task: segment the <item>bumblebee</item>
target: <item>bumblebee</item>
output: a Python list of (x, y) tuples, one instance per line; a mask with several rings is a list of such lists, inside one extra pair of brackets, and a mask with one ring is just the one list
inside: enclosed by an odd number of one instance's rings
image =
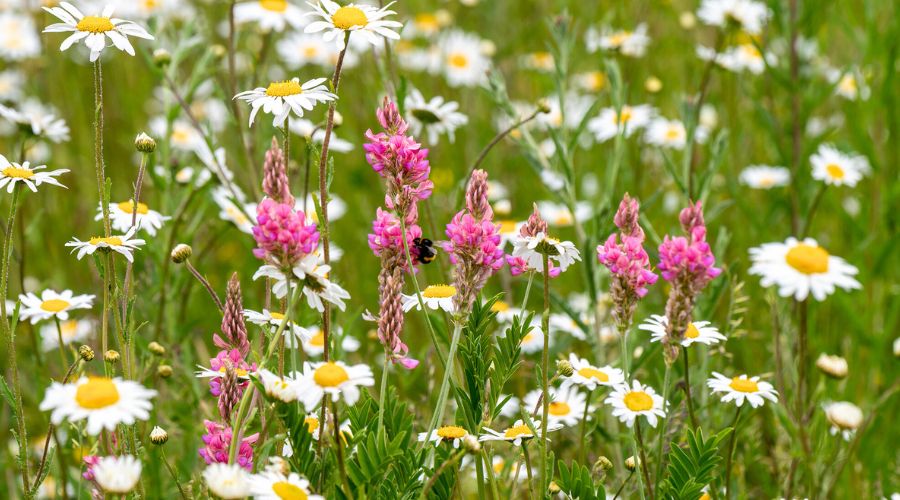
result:
[(434, 260), (437, 254), (437, 250), (434, 248), (433, 243), (429, 238), (413, 238), (413, 244), (417, 252), (417, 261), (423, 264), (429, 264)]

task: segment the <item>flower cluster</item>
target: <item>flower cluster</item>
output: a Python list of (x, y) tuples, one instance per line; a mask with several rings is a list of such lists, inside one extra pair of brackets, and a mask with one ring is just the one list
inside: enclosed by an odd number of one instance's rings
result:
[[(199, 454), (208, 464), (219, 463), (229, 463), (229, 451), (233, 437), (231, 428), (209, 420), (205, 420), (204, 425), (206, 429), (206, 433), (202, 438), (204, 446), (198, 450)], [(236, 463), (247, 470), (253, 470), (253, 451), (252, 446), (260, 438), (258, 433), (242, 439), (237, 451)]]
[(293, 204), (281, 203), (267, 197), (257, 206), (257, 225), (253, 227), (252, 232), (258, 246), (253, 252), (256, 257), (288, 267), (301, 260), (306, 256), (314, 252), (318, 246), (319, 234), (315, 223), (308, 223), (304, 212), (295, 210)]

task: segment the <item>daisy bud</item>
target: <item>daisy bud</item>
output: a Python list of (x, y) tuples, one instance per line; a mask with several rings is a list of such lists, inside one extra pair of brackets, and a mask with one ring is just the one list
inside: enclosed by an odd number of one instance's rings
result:
[(84, 362), (89, 362), (93, 360), (95, 356), (93, 349), (89, 346), (85, 345), (81, 345), (78, 350), (79, 355)]
[(639, 464), (640, 466), (640, 460), (633, 456), (629, 456), (625, 461), (625, 467), (630, 471), (634, 471)]
[(121, 355), (117, 351), (113, 350), (107, 350), (104, 354), (104, 361), (108, 363), (115, 363), (119, 361)]
[(594, 466), (594, 470), (601, 470), (604, 472), (608, 471), (614, 468), (613, 464), (606, 456), (599, 457)]
[(562, 359), (556, 362), (557, 369), (557, 373), (561, 376), (566, 378), (571, 377), (574, 373), (574, 367), (568, 360)]
[(558, 484), (554, 481), (551, 481), (549, 485), (548, 486), (548, 492), (551, 494), (555, 494), (560, 493), (561, 489)]
[(475, 454), (480, 453), (481, 449), (481, 445), (477, 438), (472, 435), (468, 434), (462, 439), (462, 443), (465, 449), (470, 453)]
[(899, 337), (894, 341), (893, 346), (893, 350), (894, 356), (900, 358), (900, 337)]
[(679, 19), (679, 23), (683, 29), (689, 30), (695, 27), (696, 23), (696, 18), (693, 13), (689, 11), (685, 11), (680, 14)]
[(823, 353), (818, 358), (816, 361), (816, 367), (825, 374), (830, 377), (837, 379), (842, 379), (846, 377), (848, 373), (848, 364), (845, 358), (835, 355), (830, 355)]
[(161, 68), (167, 66), (171, 61), (171, 56), (170, 52), (165, 49), (156, 49), (153, 53), (153, 61), (156, 66)]
[(551, 110), (551, 109), (549, 101), (545, 99), (541, 99), (537, 104), (538, 111), (543, 114), (548, 114)]
[(159, 426), (155, 426), (152, 430), (149, 437), (151, 442), (155, 445), (162, 445), (166, 443), (168, 439), (168, 435), (166, 431)]
[(343, 123), (343, 116), (339, 112), (335, 111), (333, 119), (333, 128), (337, 128), (344, 124)]
[(173, 372), (173, 368), (169, 365), (159, 365), (157, 369), (157, 375), (162, 378), (168, 378), (172, 376)]
[(142, 132), (136, 137), (134, 145), (137, 150), (142, 153), (148, 154), (154, 152), (156, 148), (156, 143), (154, 139), (146, 133)]
[(171, 252), (171, 258), (174, 263), (178, 264), (182, 263), (189, 258), (192, 254), (192, 249), (189, 245), (185, 244), (177, 244)]
[(152, 353), (158, 356), (163, 356), (166, 354), (166, 350), (164, 346), (154, 341), (149, 343), (148, 348)]
[(657, 93), (662, 89), (663, 85), (662, 81), (658, 78), (654, 76), (650, 76), (645, 81), (645, 89), (650, 93)]

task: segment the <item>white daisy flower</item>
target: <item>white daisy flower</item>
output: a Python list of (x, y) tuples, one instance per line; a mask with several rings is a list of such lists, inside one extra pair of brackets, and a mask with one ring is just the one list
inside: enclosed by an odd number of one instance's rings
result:
[[(644, 135), (644, 140), (648, 143), (657, 146), (670, 149), (681, 150), (685, 147), (687, 139), (687, 132), (683, 123), (678, 120), (670, 120), (663, 118), (655, 118), (650, 123)], [(695, 141), (701, 144), (705, 142), (708, 136), (708, 130), (701, 125), (696, 128), (694, 137)]]
[(208, 487), (210, 492), (224, 500), (231, 500), (242, 499), (250, 495), (251, 479), (250, 474), (242, 467), (237, 464), (213, 463), (203, 471), (202, 476)]
[[(297, 211), (304, 211), (307, 217), (307, 222), (318, 224), (319, 220), (316, 210), (316, 201), (312, 194), (308, 194), (305, 205), (302, 199), (295, 200), (294, 209)], [(336, 221), (343, 217), (347, 211), (347, 206), (346, 202), (336, 195), (332, 195), (330, 200), (327, 205), (329, 217), (329, 221)], [(334, 247), (332, 246), (331, 260), (337, 260), (334, 254)]]
[[(518, 420), (510, 427), (505, 429), (501, 432), (488, 428), (484, 428), (485, 433), (479, 437), (479, 441), (507, 441), (519, 447), (523, 442), (530, 440), (535, 437), (541, 438), (541, 421), (537, 420), (532, 421), (535, 431), (534, 433), (522, 420)], [(561, 429), (563, 425), (552, 423), (548, 421), (547, 432), (555, 431)]]
[(722, 28), (726, 28), (733, 24), (751, 35), (759, 35), (772, 13), (764, 3), (753, 0), (703, 0), (697, 12), (697, 17), (705, 24)]
[(0, 104), (0, 116), (21, 127), (28, 129), (36, 136), (45, 138), (54, 143), (68, 141), (70, 137), (70, 130), (65, 121), (57, 116), (57, 110), (32, 99), (27, 99), (17, 110)]
[(315, 10), (307, 15), (316, 16), (322, 19), (311, 22), (305, 29), (305, 33), (316, 33), (324, 31), (323, 37), (326, 42), (335, 41), (339, 50), (343, 50), (345, 43), (345, 32), (358, 35), (368, 42), (376, 46), (381, 43), (381, 37), (396, 40), (400, 40), (400, 35), (391, 28), (401, 28), (403, 23), (383, 19), (396, 13), (388, 9), (394, 2), (389, 3), (380, 9), (369, 5), (351, 3), (343, 7), (330, 0), (320, 0), (317, 4), (307, 3)]
[(579, 358), (575, 353), (570, 353), (568, 359), (574, 370), (573, 375), (567, 378), (563, 381), (563, 385), (575, 385), (582, 386), (591, 391), (595, 390), (599, 386), (614, 387), (625, 382), (623, 371), (610, 366), (596, 367), (591, 364), (584, 358)]
[(0, 101), (18, 101), (23, 95), (22, 90), (25, 86), (25, 77), (23, 73), (17, 70), (11, 69), (0, 71)]
[(542, 273), (543, 267), (544, 253), (548, 254), (549, 261), (563, 271), (576, 262), (581, 260), (580, 254), (574, 243), (570, 241), (562, 241), (548, 236), (541, 232), (534, 236), (519, 237), (514, 242), (513, 256), (523, 258), (526, 262), (528, 267)]
[[(272, 335), (280, 328), (286, 317), (285, 314), (272, 311), (265, 309), (261, 312), (245, 309), (243, 313), (246, 319), (251, 323), (267, 328)], [(302, 342), (308, 341), (311, 337), (311, 333), (307, 330), (290, 320), (285, 326), (282, 334), (285, 338), (285, 347), (291, 349), (298, 348)]]
[(438, 59), (437, 66), (439, 71), (443, 73), (448, 84), (452, 87), (471, 87), (480, 85), (486, 81), (486, 75), (491, 66), (491, 59), (486, 53), (485, 44), (478, 36), (457, 30), (453, 30), (444, 35), (438, 43)]
[(321, 264), (318, 255), (312, 254), (300, 261), (293, 269), (293, 274), (303, 285), (303, 292), (307, 299), (308, 305), (320, 312), (324, 311), (324, 301), (333, 304), (342, 311), (346, 309), (345, 299), (350, 299), (350, 294), (344, 289), (327, 278), (332, 267)]
[(858, 428), (862, 425), (864, 418), (862, 410), (857, 406), (850, 402), (843, 401), (837, 402), (826, 403), (823, 408), (827, 419), (831, 425), (829, 434), (834, 435), (840, 433), (845, 441), (849, 441), (853, 436)]
[(570, 316), (568, 314), (552, 313), (549, 318), (549, 327), (551, 335), (557, 333), (562, 333), (567, 334), (579, 340), (585, 340), (586, 338), (585, 334), (578, 323)]
[(864, 175), (870, 171), (869, 161), (863, 156), (854, 154), (845, 154), (830, 144), (822, 144), (810, 158), (812, 166), (812, 177), (829, 185), (854, 187)]
[(766, 398), (776, 404), (778, 400), (778, 394), (772, 385), (766, 382), (760, 381), (760, 376), (749, 377), (745, 374), (737, 377), (729, 378), (717, 372), (712, 372), (713, 377), (707, 380), (707, 385), (711, 388), (713, 393), (725, 392), (721, 399), (722, 403), (734, 401), (735, 405), (739, 407), (743, 405), (745, 399), (750, 403), (751, 407), (756, 408), (764, 405)]
[(192, 123), (184, 119), (176, 119), (170, 124), (165, 117), (161, 116), (152, 119), (149, 125), (151, 132), (157, 137), (165, 137), (167, 133), (169, 138), (169, 143), (173, 148), (181, 151), (194, 152), (206, 147), (205, 139), (201, 133), (196, 129)]
[(452, 23), (452, 16), (446, 9), (440, 9), (433, 12), (422, 12), (415, 15), (404, 27), (403, 36), (430, 38), (438, 34), (440, 30)]
[(285, 403), (295, 401), (299, 398), (299, 394), (297, 390), (297, 381), (288, 376), (282, 377), (266, 369), (263, 369), (258, 372), (260, 382), (262, 383), (267, 396)]
[(243, 209), (234, 199), (228, 189), (222, 186), (219, 186), (212, 190), (212, 198), (219, 207), (220, 211), (219, 216), (221, 219), (232, 223), (241, 231), (248, 234), (252, 234), (252, 229), (255, 223), (247, 214), (256, 214), (256, 204), (252, 203), (243, 203)]
[(499, 323), (504, 324), (510, 324), (516, 316), (522, 313), (522, 309), (512, 306), (507, 302), (499, 300), (492, 305), (491, 310), (492, 312), (496, 313), (496, 318)]
[(540, 321), (535, 320), (532, 323), (529, 330), (522, 339), (520, 343), (520, 346), (523, 352), (527, 354), (532, 354), (543, 350), (544, 338), (544, 333), (541, 326)]
[[(158, 230), (161, 229), (163, 223), (171, 219), (171, 216), (165, 216), (158, 212), (149, 208), (147, 204), (138, 201), (137, 208), (136, 227), (140, 230), (144, 230), (151, 236), (155, 236)], [(127, 232), (132, 229), (132, 222), (134, 215), (135, 208), (132, 199), (117, 203), (110, 203), (109, 208), (109, 214), (112, 228), (118, 231)], [(103, 220), (102, 205), (98, 203), (98, 212), (94, 219), (97, 221)]]
[[(310, 139), (317, 144), (322, 144), (324, 140), (325, 132), (324, 128), (316, 125), (312, 122), (306, 119), (292, 119), (289, 124), (289, 130), (294, 134), (306, 139)], [(333, 132), (329, 141), (329, 152), (346, 153), (352, 151), (354, 147), (353, 143), (338, 137)], [(329, 203), (329, 220), (335, 220), (332, 214), (332, 206), (338, 198), (334, 196)], [(311, 201), (306, 204), (309, 208), (308, 215), (315, 216), (314, 205)]]
[(802, 242), (790, 236), (784, 243), (772, 242), (750, 249), (750, 256), (753, 263), (749, 270), (750, 274), (761, 276), (761, 285), (765, 287), (777, 286), (779, 295), (783, 297), (792, 296), (801, 301), (806, 299), (810, 293), (816, 300), (821, 301), (834, 292), (836, 286), (845, 290), (862, 289), (861, 284), (853, 277), (858, 273), (858, 269), (839, 257), (831, 255), (812, 238), (806, 238)]
[(145, 240), (134, 238), (133, 237), (138, 228), (132, 228), (123, 235), (113, 235), (109, 237), (92, 237), (88, 240), (84, 241), (75, 238), (64, 245), (67, 247), (72, 247), (72, 252), (78, 251), (76, 257), (79, 261), (86, 255), (93, 255), (98, 249), (117, 252), (124, 256), (129, 262), (133, 262), (133, 253), (141, 246), (145, 244)]
[(414, 135), (421, 135), (424, 129), (427, 134), (429, 143), (436, 144), (440, 135), (446, 134), (451, 143), (454, 142), (454, 131), (459, 127), (468, 124), (468, 118), (463, 114), (458, 112), (459, 104), (452, 101), (445, 101), (443, 97), (436, 96), (427, 101), (419, 90), (413, 88), (405, 97), (405, 107), (407, 120)]
[(454, 425), (450, 425), (440, 427), (432, 432), (430, 437), (424, 432), (418, 434), (418, 442), (425, 442), (427, 441), (432, 443), (436, 446), (444, 442), (452, 443), (453, 447), (458, 449), (464, 440), (469, 434), (465, 428)]
[[(289, 35), (278, 42), (277, 47), (278, 54), (287, 67), (293, 69), (298, 69), (308, 65), (314, 65), (334, 68), (340, 52), (333, 43), (326, 42), (320, 35), (297, 32)], [(348, 50), (345, 55), (343, 64), (345, 68), (353, 66), (358, 58), (352, 51)]]
[(578, 73), (573, 76), (573, 81), (575, 85), (585, 92), (596, 93), (605, 88), (607, 81), (605, 74), (600, 71), (587, 71), (589, 72)]
[[(314, 325), (306, 328), (310, 335), (309, 339), (303, 342), (302, 346), (306, 354), (310, 356), (323, 356), (325, 343), (324, 333), (318, 325)], [(343, 331), (341, 327), (335, 325), (332, 329), (332, 339), (335, 335), (341, 338), (341, 348), (344, 353), (357, 352), (361, 344), (356, 338), (350, 335), (343, 335)]]
[(593, 211), (589, 202), (578, 202), (575, 207), (575, 214), (564, 204), (547, 201), (541, 201), (537, 203), (538, 210), (542, 218), (547, 221), (549, 226), (556, 227), (567, 227), (573, 225), (576, 217), (579, 221), (584, 221), (592, 216)]
[(604, 142), (616, 137), (620, 132), (626, 137), (630, 137), (636, 132), (647, 126), (655, 114), (655, 109), (649, 105), (638, 105), (634, 106), (624, 105), (619, 114), (614, 107), (603, 108), (598, 116), (588, 121), (587, 126), (588, 130), (594, 134), (597, 141)]
[[(688, 326), (684, 333), (684, 337), (681, 342), (681, 346), (688, 347), (695, 343), (707, 345), (713, 345), (728, 339), (720, 333), (716, 327), (712, 326), (709, 321), (693, 321)], [(668, 320), (666, 316), (656, 315), (652, 315), (637, 327), (641, 330), (647, 331), (651, 333), (651, 342), (659, 342), (665, 339)]]
[(719, 66), (727, 70), (737, 73), (748, 71), (753, 74), (757, 75), (763, 73), (767, 64), (770, 66), (777, 64), (777, 58), (771, 53), (762, 54), (754, 44), (750, 43), (744, 43), (725, 49), (717, 54), (715, 50), (704, 46), (698, 46), (697, 50), (697, 54), (700, 59), (706, 61), (713, 61)]
[(0, 12), (0, 58), (10, 61), (19, 61), (40, 55), (41, 45), (34, 22), (30, 16), (23, 14), (18, 14), (11, 11)]
[[(577, 129), (580, 125), (586, 115), (591, 109), (594, 103), (594, 97), (583, 95), (573, 92), (566, 92), (562, 101), (557, 93), (542, 100), (549, 107), (549, 112), (540, 114), (536, 117), (536, 121), (546, 127), (555, 128), (559, 128), (564, 127), (571, 130)], [(555, 150), (555, 144), (550, 139), (550, 146)]]
[[(519, 399), (513, 396), (509, 396), (504, 405), (500, 408), (499, 415), (508, 418), (513, 418), (520, 414), (521, 403)], [(498, 399), (498, 404), (504, 400), (509, 395), (501, 394)]]
[(190, 4), (186, 4), (179, 0), (141, 0), (121, 1), (116, 2), (117, 8), (121, 8), (124, 15), (141, 19), (147, 19), (154, 17), (165, 19), (187, 19), (196, 14)]
[(500, 225), (499, 230), (501, 241), (499, 247), (505, 247), (509, 243), (513, 242), (519, 235), (519, 230), (524, 223), (519, 221), (508, 219), (504, 219), (502, 220), (495, 220), (496, 223)]
[(586, 46), (590, 52), (595, 52), (598, 50), (619, 52), (623, 55), (631, 57), (643, 57), (650, 42), (650, 38), (647, 34), (647, 28), (646, 23), (641, 23), (633, 31), (625, 30), (616, 30), (606, 26), (602, 27), (599, 31), (592, 27), (586, 32)]
[(41, 172), (40, 170), (45, 169), (46, 165), (31, 167), (30, 162), (18, 163), (10, 162), (0, 153), (0, 189), (5, 187), (8, 193), (12, 193), (17, 185), (17, 183), (22, 183), (33, 192), (37, 192), (37, 187), (44, 183), (66, 188), (55, 178), (71, 170), (66, 169), (60, 169), (47, 172)]
[[(564, 385), (558, 388), (551, 387), (549, 391), (550, 399), (548, 407), (548, 424), (557, 424), (569, 427), (576, 426), (583, 418), (586, 405), (586, 396), (571, 385)], [(538, 414), (542, 414), (542, 406), (538, 407), (538, 403), (541, 399), (542, 389), (535, 389), (526, 394), (523, 400), (525, 410), (530, 412), (539, 407)]]
[(94, 437), (103, 430), (114, 431), (119, 424), (132, 425), (137, 420), (147, 420), (152, 406), (150, 400), (158, 393), (154, 390), (148, 389), (137, 382), (120, 378), (90, 377), (81, 377), (75, 382), (64, 384), (53, 382), (46, 392), (40, 407), (41, 411), (51, 411), (51, 422), (58, 427), (65, 419), (72, 423), (87, 420), (86, 432)]
[(555, 62), (552, 54), (547, 51), (538, 51), (521, 56), (521, 63), (522, 67), (529, 69), (548, 73), (554, 71), (555, 67)]
[(337, 95), (329, 91), (323, 83), (327, 78), (313, 79), (301, 84), (298, 78), (271, 83), (266, 87), (260, 87), (237, 94), (235, 98), (248, 102), (252, 107), (248, 123), (252, 126), (255, 118), (260, 109), (274, 116), (273, 126), (282, 127), (292, 110), (297, 117), (303, 117), (305, 112), (313, 109), (317, 103), (337, 100)]
[(304, 12), (298, 7), (285, 0), (253, 0), (235, 4), (234, 10), (234, 21), (240, 24), (251, 22), (258, 23), (260, 30), (264, 32), (274, 31), (281, 32), (289, 25), (293, 28), (298, 29), (304, 27)]
[(127, 37), (132, 36), (149, 40), (155, 39), (146, 30), (133, 22), (111, 17), (115, 9), (114, 5), (110, 4), (105, 7), (100, 15), (83, 15), (78, 9), (68, 2), (60, 2), (58, 7), (43, 7), (44, 10), (63, 21), (46, 27), (43, 33), (60, 32), (75, 32), (64, 40), (60, 47), (60, 51), (65, 51), (75, 43), (81, 41), (90, 49), (90, 62), (96, 61), (107, 46), (107, 38), (117, 48), (133, 56), (135, 55), (134, 49)]
[(317, 500), (324, 500), (324, 496), (311, 494), (309, 481), (292, 472), (288, 476), (278, 472), (264, 472), (254, 475), (250, 479), (250, 492), (256, 500), (273, 500), (294, 499)]
[(31, 323), (35, 324), (43, 320), (55, 317), (62, 321), (68, 320), (70, 311), (77, 309), (91, 309), (95, 295), (74, 295), (71, 290), (65, 290), (60, 293), (50, 289), (42, 291), (40, 298), (30, 291), (27, 295), (19, 295), (19, 300), (22, 305), (20, 312), (20, 320), (26, 320), (30, 319)]
[(342, 399), (347, 404), (352, 406), (359, 399), (361, 386), (373, 386), (375, 381), (371, 368), (364, 364), (348, 365), (340, 361), (331, 362), (304, 363), (303, 373), (298, 382), (297, 388), (300, 398), (309, 412), (317, 407), (324, 397), (329, 397), (332, 401), (336, 402)]
[(777, 166), (757, 165), (751, 165), (743, 169), (738, 179), (744, 184), (755, 189), (769, 189), (788, 185), (790, 181), (790, 170), (784, 167)]
[[(60, 322), (58, 329), (55, 323), (46, 323), (41, 326), (40, 334), (41, 340), (41, 351), (46, 352), (55, 350), (59, 348), (61, 335), (63, 345), (67, 345), (84, 341), (93, 333), (95, 326), (93, 322), (89, 320), (81, 319), (78, 320), (72, 319)], [(6, 310), (11, 311), (8, 306)]]
[(613, 407), (613, 415), (630, 428), (634, 425), (637, 418), (643, 415), (651, 426), (655, 428), (659, 417), (665, 417), (665, 402), (662, 397), (657, 394), (653, 388), (643, 385), (635, 379), (630, 387), (626, 382), (615, 386), (614, 390), (604, 402)]
[[(454, 313), (454, 307), (453, 300), (457, 292), (456, 288), (451, 285), (440, 284), (438, 285), (430, 285), (421, 291), (422, 302), (428, 307), (433, 310), (441, 309), (449, 313)], [(421, 310), (418, 298), (416, 294), (407, 295), (403, 293), (403, 311), (407, 312), (413, 309)]]
[(96, 482), (106, 494), (125, 494), (133, 490), (140, 478), (142, 467), (140, 460), (130, 455), (124, 455), (120, 456), (109, 456), (100, 458), (98, 462), (91, 467), (91, 472)]
[(830, 82), (835, 85), (835, 94), (846, 99), (853, 101), (860, 99), (863, 100), (868, 100), (871, 95), (871, 90), (867, 84), (865, 78), (858, 68), (852, 68), (843, 72), (836, 69), (832, 70), (827, 73), (827, 77)]
[(842, 379), (847, 377), (849, 369), (847, 360), (840, 356), (822, 353), (817, 359), (815, 364), (817, 368), (830, 377), (838, 379)]

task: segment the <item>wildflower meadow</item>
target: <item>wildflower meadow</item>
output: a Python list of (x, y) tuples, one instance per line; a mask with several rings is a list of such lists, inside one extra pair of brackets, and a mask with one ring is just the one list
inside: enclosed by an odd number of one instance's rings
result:
[(0, 465), (0, 497), (16, 499), (644, 499), (900, 499), (900, 367), (900, 3), (892, 0), (638, 0), (628, 1), (388, 0), (0, 0), (0, 325)]

